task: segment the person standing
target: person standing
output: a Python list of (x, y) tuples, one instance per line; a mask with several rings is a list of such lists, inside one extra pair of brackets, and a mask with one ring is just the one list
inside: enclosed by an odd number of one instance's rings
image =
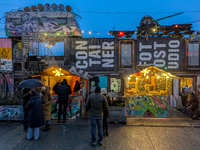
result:
[(195, 119), (199, 116), (195, 113), (198, 108), (199, 104), (198, 98), (197, 97), (193, 91), (191, 91), (188, 98), (189, 98), (188, 101), (187, 108), (185, 109), (189, 112), (191, 113), (189, 114), (193, 115), (189, 117), (192, 117), (192, 119)]
[[(38, 97), (36, 92), (35, 91), (31, 91), (31, 95), (30, 99), (27, 104), (25, 108), (29, 110), (28, 119), (28, 126), (27, 139), (30, 140), (34, 138), (35, 142), (36, 141), (38, 140), (40, 136), (39, 131), (39, 127), (43, 126), (44, 124), (44, 116), (42, 106), (42, 104), (45, 104), (45, 101), (43, 99), (39, 98)], [(34, 136), (33, 133), (33, 129), (34, 131)]]
[(26, 106), (30, 98), (31, 94), (30, 93), (31, 89), (25, 88), (23, 88), (22, 91), (23, 106), (24, 117), (23, 124), (25, 133), (26, 132), (28, 131), (28, 109), (27, 111)]
[(67, 122), (66, 121), (66, 110), (69, 98), (69, 96), (71, 93), (71, 87), (67, 84), (67, 80), (65, 78), (59, 87), (58, 85), (57, 91), (58, 95), (59, 110), (58, 113), (58, 123), (60, 123), (60, 119), (62, 112), (61, 114), (62, 108), (62, 106), (64, 106), (63, 115), (63, 123)]
[(96, 124), (98, 127), (98, 138), (99, 136), (98, 142), (101, 146), (102, 145), (103, 139), (102, 120), (103, 122), (103, 112), (109, 113), (108, 112), (108, 105), (105, 96), (104, 96), (100, 94), (101, 90), (101, 88), (96, 86), (95, 93), (91, 94), (88, 99), (86, 106), (87, 110), (90, 110), (90, 114), (91, 128), (91, 140), (90, 142), (92, 146), (95, 146), (96, 144)]
[[(108, 111), (104, 112), (103, 117), (103, 135), (106, 136), (104, 135), (108, 136), (108, 126), (107, 119), (109, 116), (109, 108), (108, 109)], [(102, 88), (101, 90), (101, 94), (105, 96), (108, 104), (108, 107), (109, 107), (110, 105), (111, 101), (110, 103), (110, 98), (107, 94), (107, 92), (106, 88)]]
[[(186, 110), (187, 98), (188, 98), (186, 93), (183, 91), (188, 87), (184, 86), (180, 94), (182, 102), (183, 110), (183, 114), (187, 113)], [(186, 89), (186, 91), (187, 91), (187, 90)]]
[(76, 80), (76, 83), (74, 87), (74, 92), (78, 92), (80, 89), (80, 82), (79, 84), (78, 80)]
[(52, 90), (57, 94), (56, 91), (57, 93), (57, 89), (60, 84), (61, 86), (61, 80), (59, 79), (58, 81), (54, 86)]
[(44, 117), (46, 122), (45, 127), (41, 130), (45, 131), (50, 130), (50, 126), (51, 114), (51, 108), (53, 100), (52, 94), (50, 93), (51, 87), (47, 86), (44, 86), (43, 89), (42, 94), (42, 98), (45, 102), (45, 104), (43, 104), (43, 109)]

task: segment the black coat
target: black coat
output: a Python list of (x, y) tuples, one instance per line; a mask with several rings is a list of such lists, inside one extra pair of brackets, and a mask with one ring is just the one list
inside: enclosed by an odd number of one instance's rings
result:
[(186, 88), (183, 88), (181, 94), (182, 106), (185, 106), (186, 108), (187, 100), (188, 97), (184, 95), (184, 89)]
[(193, 92), (191, 95), (191, 98), (190, 102), (189, 102), (192, 107), (191, 109), (194, 111), (198, 108), (199, 104), (199, 102), (197, 97)]
[(27, 106), (26, 105), (30, 98), (31, 94), (29, 92), (30, 90), (26, 88), (24, 88), (22, 89), (22, 93), (23, 105)]
[(76, 92), (80, 90), (80, 84), (78, 83), (76, 83), (74, 87), (74, 92)]
[(58, 86), (57, 90), (58, 96), (58, 100), (61, 101), (66, 101), (67, 102), (69, 98), (69, 96), (71, 93), (71, 88), (68, 84), (67, 86), (63, 81), (61, 84), (61, 85)]
[(27, 109), (29, 110), (28, 121), (28, 127), (35, 128), (37, 128), (43, 126), (45, 121), (44, 120), (44, 115), (42, 107), (42, 104), (46, 103), (45, 102), (44, 100), (40, 98), (40, 99), (36, 96), (31, 96), (31, 97), (26, 106), (26, 110)]

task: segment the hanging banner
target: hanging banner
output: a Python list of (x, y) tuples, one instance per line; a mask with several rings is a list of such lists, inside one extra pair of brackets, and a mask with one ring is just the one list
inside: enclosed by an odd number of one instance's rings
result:
[(135, 61), (136, 66), (139, 65), (151, 64), (161, 69), (171, 71), (181, 71), (185, 70), (185, 41), (180, 38), (164, 38), (156, 37), (154, 38), (149, 38), (148, 40), (144, 39), (139, 39), (136, 41), (135, 58), (136, 63)]
[(66, 38), (64, 41), (64, 65), (69, 67), (73, 67), (72, 66), (85, 71), (117, 71), (118, 65), (118, 54), (117, 39), (111, 38)]

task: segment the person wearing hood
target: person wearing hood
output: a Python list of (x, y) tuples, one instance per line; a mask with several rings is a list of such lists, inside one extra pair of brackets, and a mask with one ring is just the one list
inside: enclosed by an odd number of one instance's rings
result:
[[(34, 138), (35, 141), (39, 139), (40, 136), (39, 131), (39, 127), (43, 126), (44, 124), (44, 115), (42, 107), (42, 104), (45, 104), (45, 102), (42, 98), (38, 98), (37, 93), (36, 91), (31, 91), (31, 95), (30, 99), (27, 104), (25, 108), (29, 110), (28, 119), (28, 126), (27, 139), (30, 140)], [(34, 136), (33, 133), (33, 129), (34, 131)]]
[(46, 131), (50, 129), (51, 112), (51, 108), (53, 100), (52, 94), (50, 93), (51, 87), (48, 86), (44, 86), (43, 89), (42, 94), (42, 98), (45, 102), (45, 104), (43, 104), (43, 110), (44, 116), (46, 123), (44, 129), (43, 127), (43, 131)]
[(28, 109), (27, 111), (26, 106), (30, 98), (31, 94), (30, 93), (31, 89), (25, 88), (23, 88), (22, 91), (23, 106), (24, 117), (23, 121), (24, 131), (27, 132), (28, 128)]
[(187, 88), (185, 91), (187, 90), (189, 92), (188, 101), (187, 108), (185, 109), (189, 112), (190, 112), (192, 119), (196, 119), (198, 117), (196, 113), (194, 112), (198, 109), (199, 103), (198, 98), (197, 97), (193, 91), (189, 91)]
[[(106, 111), (104, 111), (103, 118), (103, 135), (106, 136), (104, 135), (108, 136), (108, 126), (107, 119), (109, 116), (109, 108), (108, 106), (108, 110)], [(107, 94), (107, 92), (106, 88), (102, 88), (101, 90), (101, 94), (105, 96), (107, 101), (108, 105), (109, 107), (110, 106), (110, 98)]]
[(74, 87), (74, 92), (78, 92), (80, 89), (80, 82), (79, 84), (78, 80), (76, 80), (76, 83)]
[[(189, 89), (185, 86), (184, 86), (180, 94), (182, 102), (183, 110), (183, 114), (187, 113), (186, 109), (187, 99), (188, 98), (187, 93), (183, 90), (187, 89)], [(187, 90), (185, 91), (189, 92)]]

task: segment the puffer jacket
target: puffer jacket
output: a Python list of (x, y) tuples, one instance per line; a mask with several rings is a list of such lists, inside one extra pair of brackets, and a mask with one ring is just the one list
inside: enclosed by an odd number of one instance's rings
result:
[(28, 127), (32, 128), (36, 128), (40, 127), (44, 125), (44, 115), (42, 107), (42, 104), (46, 103), (45, 102), (44, 100), (40, 98), (40, 99), (36, 96), (31, 96), (29, 101), (28, 102), (26, 106), (26, 110), (27, 109), (29, 110), (28, 119)]
[(105, 96), (102, 95), (98, 93), (93, 93), (95, 94), (91, 94), (88, 99), (86, 106), (87, 110), (90, 110), (90, 115), (93, 117), (102, 117), (103, 115), (103, 113), (108, 114), (108, 106), (107, 101), (105, 97)]
[(52, 94), (50, 93), (51, 87), (47, 86), (45, 86), (46, 88), (46, 90), (43, 90), (42, 93), (42, 98), (45, 102), (45, 104), (43, 104), (43, 110), (45, 121), (47, 121), (51, 119), (51, 108), (53, 100)]
[(57, 90), (58, 96), (58, 100), (61, 101), (66, 101), (67, 102), (69, 98), (69, 96), (71, 93), (71, 87), (70, 86), (65, 83), (67, 82), (62, 82), (61, 85), (58, 86)]
[(27, 106), (26, 105), (30, 98), (31, 94), (29, 93), (30, 89), (24, 88), (22, 89), (22, 93), (23, 105)]

